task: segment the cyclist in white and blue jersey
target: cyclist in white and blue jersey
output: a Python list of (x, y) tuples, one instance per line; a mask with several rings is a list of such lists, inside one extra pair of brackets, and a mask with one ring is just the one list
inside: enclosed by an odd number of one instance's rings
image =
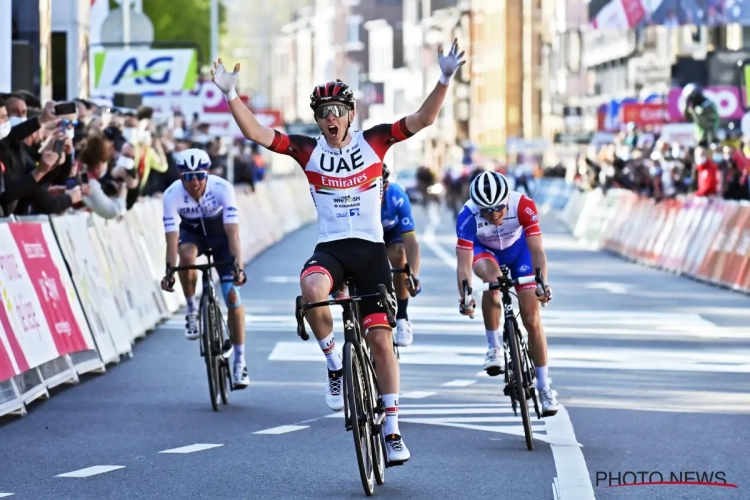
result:
[[(210, 158), (205, 151), (198, 149), (188, 149), (176, 156), (176, 163), (180, 176), (163, 194), (163, 218), (167, 247), (166, 258), (167, 274), (160, 284), (165, 291), (172, 291), (175, 280), (169, 269), (176, 266), (178, 253), (180, 266), (194, 265), (197, 258), (210, 248), (215, 262), (225, 262), (234, 257), (239, 267), (237, 271), (231, 266), (217, 266), (223, 296), (228, 309), (228, 325), (235, 353), (233, 376), (235, 388), (248, 388), (249, 382), (244, 354), (245, 336), (245, 316), (238, 287), (247, 281), (243, 270), (239, 232), (239, 215), (234, 188), (229, 182), (218, 176), (208, 174), (211, 164)], [(195, 296), (198, 270), (177, 272), (187, 303), (186, 327), (185, 334), (187, 339), (196, 341), (200, 336), (198, 325), (198, 302)]]
[[(419, 245), (416, 236), (416, 231), (409, 198), (407, 194), (400, 185), (389, 181), (389, 171), (387, 165), (383, 163), (384, 194), (382, 198), (381, 215), (385, 242), (390, 263), (393, 268), (404, 268), (408, 261), (416, 287), (415, 295), (421, 292), (421, 285), (418, 278), (420, 259)], [(396, 344), (402, 347), (409, 346), (413, 341), (413, 334), (407, 311), (410, 292), (407, 288), (403, 274), (396, 274), (393, 278), (397, 299), (397, 321)]]

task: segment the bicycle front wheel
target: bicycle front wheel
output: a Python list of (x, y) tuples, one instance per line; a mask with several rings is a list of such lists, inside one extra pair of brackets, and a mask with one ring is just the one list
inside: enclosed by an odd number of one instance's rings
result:
[(522, 369), (521, 356), (521, 351), (518, 338), (518, 333), (513, 322), (509, 320), (506, 324), (507, 340), (509, 344), (511, 357), (514, 387), (511, 390), (515, 389), (514, 394), (516, 399), (520, 406), (525, 436), (527, 447), (529, 451), (533, 451), (533, 437), (531, 424), (525, 387), (525, 374)]
[(366, 385), (364, 377), (364, 371), (355, 347), (354, 343), (346, 343), (344, 347), (344, 374), (348, 403), (348, 407), (360, 475), (363, 487), (367, 496), (373, 496), (375, 487), (375, 477), (371, 450), (372, 438), (369, 414), (364, 393)]
[(214, 358), (214, 352), (215, 326), (217, 319), (215, 316), (214, 304), (208, 295), (204, 295), (201, 299), (201, 311), (202, 325), (201, 340), (203, 344), (204, 358), (206, 366), (209, 389), (212, 407), (214, 411), (219, 411), (218, 372)]

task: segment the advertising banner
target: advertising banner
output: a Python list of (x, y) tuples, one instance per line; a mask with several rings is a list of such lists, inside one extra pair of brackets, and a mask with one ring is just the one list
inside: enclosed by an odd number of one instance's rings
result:
[(109, 49), (93, 54), (93, 76), (91, 84), (91, 93), (95, 95), (104, 92), (128, 93), (141, 94), (145, 92), (162, 91), (168, 92), (186, 90), (192, 90), (195, 86), (198, 75), (198, 63), (196, 50), (192, 49)]
[(652, 125), (659, 125), (667, 121), (667, 115), (665, 105), (658, 103), (627, 103), (622, 106), (622, 122), (626, 124), (632, 121), (636, 126), (641, 127)]
[[(704, 89), (704, 95), (717, 105), (719, 115), (722, 120), (740, 120), (745, 114), (741, 99), (740, 88), (726, 86), (728, 87), (708, 87)], [(686, 121), (683, 114), (684, 104), (684, 99), (681, 98), (682, 88), (672, 88), (668, 95), (668, 110), (670, 121), (675, 122), (681, 122)]]
[(70, 304), (66, 286), (62, 281), (60, 273), (53, 260), (43, 233), (42, 225), (34, 223), (13, 223), (9, 226), (17, 245), (28, 276), (34, 289), (59, 355), (88, 350), (89, 348)]
[(602, 30), (615, 29), (632, 29), (639, 25), (659, 25), (667, 27), (674, 27), (684, 25), (694, 25), (714, 27), (730, 24), (750, 25), (750, 0), (716, 1), (635, 0), (590, 0), (588, 9), (590, 24), (596, 29)]

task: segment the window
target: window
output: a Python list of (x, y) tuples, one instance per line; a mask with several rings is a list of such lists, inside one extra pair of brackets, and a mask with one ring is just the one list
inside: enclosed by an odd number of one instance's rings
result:
[(351, 16), (347, 21), (347, 43), (355, 43), (360, 41), (360, 26), (361, 20), (359, 17)]

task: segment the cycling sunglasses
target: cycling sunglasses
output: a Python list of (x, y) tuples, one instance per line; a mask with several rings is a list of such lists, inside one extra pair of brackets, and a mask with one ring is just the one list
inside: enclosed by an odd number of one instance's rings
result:
[(336, 117), (342, 117), (346, 115), (349, 110), (345, 105), (341, 104), (333, 103), (335, 104), (326, 104), (319, 107), (315, 109), (315, 114), (316, 118), (321, 119), (326, 119), (330, 111)]
[(508, 205), (504, 204), (502, 204), (492, 208), (482, 208), (479, 212), (486, 213), (491, 213), (500, 212), (506, 209)]
[(181, 178), (187, 182), (191, 182), (193, 179), (200, 181), (206, 180), (209, 172), (201, 171), (196, 172), (187, 172), (181, 173)]

